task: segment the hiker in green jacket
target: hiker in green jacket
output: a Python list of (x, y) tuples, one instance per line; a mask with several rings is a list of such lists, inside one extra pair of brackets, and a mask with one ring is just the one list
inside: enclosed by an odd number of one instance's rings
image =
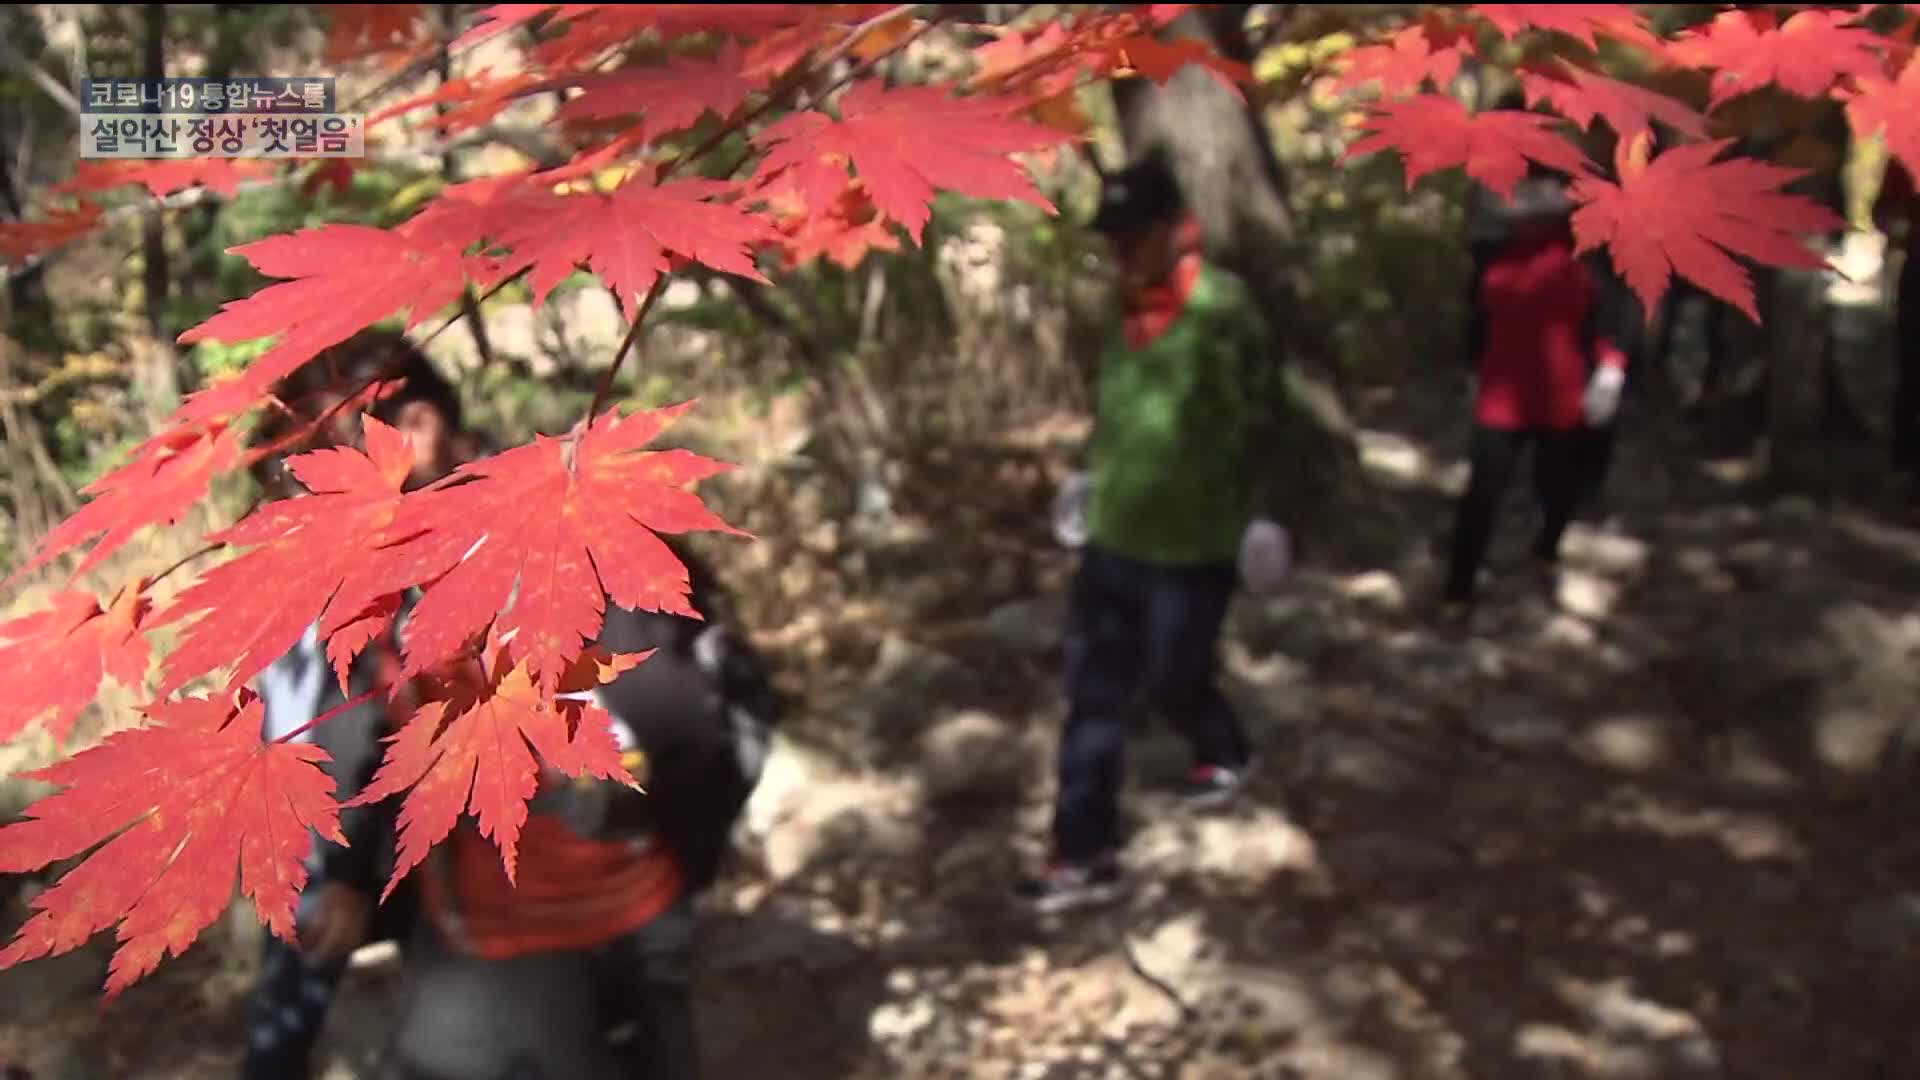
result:
[(1252, 748), (1241, 723), (1215, 684), (1217, 642), (1237, 583), (1264, 590), (1285, 573), (1287, 534), (1272, 520), (1274, 463), (1263, 455), (1274, 426), (1275, 371), (1263, 317), (1242, 280), (1203, 259), (1199, 234), (1165, 158), (1155, 155), (1109, 178), (1093, 226), (1111, 239), (1125, 312), (1105, 351), (1098, 376), (1097, 415), (1090, 448), (1091, 496), (1082, 561), (1071, 589), (1065, 646), (1067, 718), (1059, 753), (1052, 857), (1043, 872), (1018, 884), (1015, 898), (1039, 913), (1057, 912), (1118, 897), (1118, 800), (1130, 710), (1138, 690), (1189, 739), (1195, 758), (1182, 795), (1199, 808), (1224, 806), (1242, 790), (1252, 764)]

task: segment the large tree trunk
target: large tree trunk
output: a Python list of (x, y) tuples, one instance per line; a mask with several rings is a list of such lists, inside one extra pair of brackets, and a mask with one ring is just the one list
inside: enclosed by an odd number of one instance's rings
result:
[[(182, 382), (177, 367), (178, 359), (164, 313), (171, 280), (166, 242), (164, 212), (157, 203), (146, 210), (143, 219), (143, 285), (147, 330), (152, 340), (132, 343), (136, 389), (149, 420), (157, 424), (179, 404)], [(156, 81), (165, 77), (165, 42), (166, 4), (148, 4), (143, 6), (144, 78)]]
[[(1162, 88), (1145, 78), (1123, 80), (1112, 85), (1122, 138), (1129, 161), (1163, 148), (1205, 233), (1209, 256), (1244, 279), (1269, 317), (1287, 390), (1289, 450), (1306, 458), (1285, 467), (1303, 478), (1298, 513), (1289, 524), (1303, 533), (1311, 552), (1374, 565), (1393, 554), (1385, 545), (1396, 533), (1359, 465), (1356, 428), (1349, 414), (1336, 354), (1325, 326), (1315, 312), (1307, 260), (1296, 256), (1300, 240), (1287, 196), (1286, 178), (1258, 109), (1242, 103), (1200, 68), (1189, 66)], [(1253, 50), (1242, 29), (1250, 5), (1217, 5), (1199, 9), (1176, 21), (1170, 33), (1207, 40), (1226, 57), (1251, 62)]]

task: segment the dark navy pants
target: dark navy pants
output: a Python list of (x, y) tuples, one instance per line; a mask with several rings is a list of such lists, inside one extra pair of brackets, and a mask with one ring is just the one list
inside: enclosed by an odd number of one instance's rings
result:
[(1053, 824), (1056, 855), (1081, 862), (1118, 847), (1118, 801), (1124, 770), (1124, 749), (1135, 699), (1143, 688), (1150, 704), (1185, 735), (1199, 764), (1239, 767), (1251, 754), (1243, 727), (1215, 683), (1218, 640), (1238, 577), (1231, 562), (1183, 569), (1148, 565), (1091, 545), (1086, 548), (1070, 594), (1065, 643), (1067, 718), (1058, 758), (1059, 787)]
[[(241, 1073), (243, 1080), (305, 1080), (309, 1075), (309, 1059), (325, 1024), (335, 993), (347, 966), (345, 959), (328, 964), (317, 961), (271, 933), (264, 942), (261, 973), (248, 1006), (246, 1053)], [(414, 891), (404, 883), (386, 903), (376, 907), (369, 940), (402, 942), (418, 910)], [(303, 892), (295, 916), (296, 927), (306, 924), (324, 881), (316, 872)]]

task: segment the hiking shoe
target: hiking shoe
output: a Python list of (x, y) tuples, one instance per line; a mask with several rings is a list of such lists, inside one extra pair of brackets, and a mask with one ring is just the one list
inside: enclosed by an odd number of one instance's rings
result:
[(1215, 765), (1199, 765), (1190, 770), (1180, 789), (1180, 796), (1186, 804), (1196, 809), (1209, 810), (1223, 807), (1231, 803), (1245, 787), (1253, 764), (1249, 762), (1237, 768)]
[(1087, 863), (1074, 863), (1061, 860), (1051, 861), (1040, 874), (1023, 880), (1016, 886), (1014, 895), (1017, 902), (1034, 914), (1053, 915), (1077, 909), (1112, 903), (1121, 898), (1123, 888), (1118, 866), (1110, 856)]

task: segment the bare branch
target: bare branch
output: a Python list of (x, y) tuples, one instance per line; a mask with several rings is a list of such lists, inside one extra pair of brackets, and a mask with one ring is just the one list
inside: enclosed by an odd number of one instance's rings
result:
[(72, 90), (23, 54), (6, 37), (0, 37), (0, 60), (4, 61), (7, 67), (20, 70), (44, 92), (78, 121), (82, 111), (81, 104)]

